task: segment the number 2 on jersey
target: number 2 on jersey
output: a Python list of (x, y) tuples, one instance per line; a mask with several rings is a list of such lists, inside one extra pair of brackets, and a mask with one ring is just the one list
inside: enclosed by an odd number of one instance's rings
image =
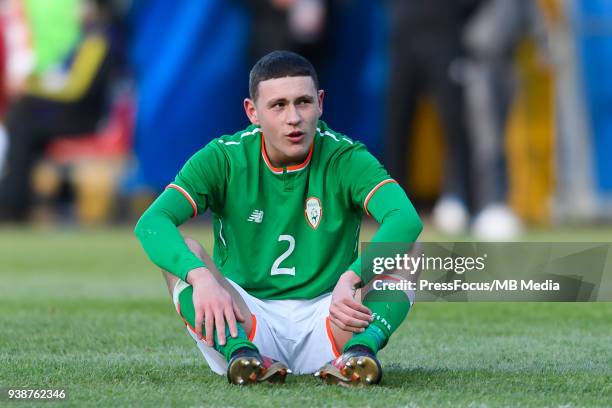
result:
[(287, 258), (291, 255), (295, 248), (295, 240), (293, 236), (289, 235), (280, 235), (277, 242), (287, 241), (289, 242), (289, 246), (287, 250), (276, 259), (273, 264), (271, 270), (271, 275), (290, 275), (295, 276), (295, 267), (288, 268), (284, 267), (280, 267), (280, 264)]

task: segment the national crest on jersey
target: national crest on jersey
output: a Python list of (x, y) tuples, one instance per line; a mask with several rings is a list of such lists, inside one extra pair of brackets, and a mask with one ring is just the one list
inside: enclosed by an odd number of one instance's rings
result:
[(215, 241), (213, 258), (222, 273), (252, 295), (262, 299), (311, 299), (333, 290), (339, 276), (347, 270), (358, 256), (358, 230), (369, 199), (378, 186), (390, 177), (385, 169), (367, 150), (364, 145), (330, 129), (323, 121), (319, 121), (311, 150), (304, 162), (293, 166), (278, 168), (272, 166), (265, 151), (265, 137), (258, 126), (252, 125), (240, 132), (215, 139), (190, 159), (179, 174), (174, 183), (182, 188), (194, 203), (194, 214), (210, 209), (213, 213)]
[(304, 209), (306, 219), (308, 223), (313, 229), (317, 229), (321, 221), (322, 216), (323, 212), (320, 200), (316, 197), (309, 197), (305, 203), (305, 211)]

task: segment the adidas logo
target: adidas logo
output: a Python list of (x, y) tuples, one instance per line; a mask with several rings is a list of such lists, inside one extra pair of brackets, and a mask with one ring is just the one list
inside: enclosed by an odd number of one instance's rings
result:
[(261, 210), (254, 210), (251, 214), (248, 219), (248, 221), (258, 223), (262, 223), (264, 214), (265, 213)]

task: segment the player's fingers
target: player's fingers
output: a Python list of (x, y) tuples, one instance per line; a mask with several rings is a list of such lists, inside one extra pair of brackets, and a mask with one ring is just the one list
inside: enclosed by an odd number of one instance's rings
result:
[(348, 298), (344, 298), (346, 299), (343, 299), (343, 303), (353, 309), (366, 314), (371, 315), (372, 313), (370, 309), (365, 306), (361, 303), (353, 299)]
[(350, 311), (346, 312), (353, 318), (366, 322), (368, 325), (371, 321), (371, 315), (354, 309), (350, 308)]
[(346, 327), (346, 326), (338, 317), (336, 313), (336, 312), (331, 309), (330, 308), (330, 313), (329, 315), (331, 323), (335, 324), (337, 326), (341, 329), (343, 330), (347, 330)]
[(334, 304), (330, 309), (330, 316), (334, 319), (336, 323), (342, 330), (355, 332), (354, 328), (355, 329), (359, 329), (362, 327), (354, 327), (350, 324), (351, 320), (350, 316), (346, 312), (346, 311), (341, 304)]
[(350, 327), (358, 329), (363, 329), (369, 325), (369, 320), (361, 320), (354, 317), (352, 315), (354, 312), (354, 310), (345, 305), (341, 305), (339, 308), (342, 315), (342, 319), (345, 324)]
[(227, 306), (224, 312), (225, 318), (229, 328), (230, 334), (233, 338), (237, 337), (237, 327), (236, 320), (233, 309), (234, 308)]
[(211, 309), (210, 308), (205, 310), (205, 325), (204, 323), (206, 335), (205, 336), (206, 340), (206, 344), (211, 347), (214, 345), (213, 333), (214, 331), (214, 316)]
[(334, 325), (338, 327), (342, 330), (347, 330), (342, 326), (344, 326), (341, 322), (334, 318), (330, 315), (330, 322), (334, 324)]
[(245, 319), (236, 303), (232, 301), (234, 313), (235, 316), (237, 321), (244, 323), (245, 321)]
[(217, 338), (219, 342), (218, 344), (220, 345), (224, 345), (226, 341), (225, 328), (225, 320), (223, 315), (223, 311), (220, 309), (215, 311), (215, 325), (217, 332)]
[(347, 315), (347, 317), (352, 318), (363, 321), (366, 327), (371, 321), (371, 315), (361, 310), (357, 310), (350, 305), (344, 302), (339, 302), (338, 307), (342, 312), (342, 313)]
[(194, 327), (196, 332), (197, 338), (200, 339), (202, 338), (202, 332), (203, 316), (202, 309), (197, 307), (195, 309), (195, 327)]
[(339, 312), (330, 310), (330, 321), (343, 330), (356, 333), (362, 332), (364, 329), (360, 327), (353, 327), (346, 324), (348, 318), (341, 314), (337, 314)]

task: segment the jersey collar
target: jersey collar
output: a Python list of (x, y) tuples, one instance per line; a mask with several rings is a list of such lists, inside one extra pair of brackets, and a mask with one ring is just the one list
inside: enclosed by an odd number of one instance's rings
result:
[[(269, 169), (275, 174), (283, 174), (283, 168), (274, 167), (271, 163), (269, 159), (265, 150), (264, 141), (264, 136), (262, 132), (261, 137), (261, 154), (264, 161)], [(288, 166), (286, 168), (287, 173), (295, 172), (300, 171), (307, 167), (311, 159), (313, 151), (314, 145), (314, 141), (313, 139), (309, 152), (305, 161), (301, 163), (296, 165)]]

